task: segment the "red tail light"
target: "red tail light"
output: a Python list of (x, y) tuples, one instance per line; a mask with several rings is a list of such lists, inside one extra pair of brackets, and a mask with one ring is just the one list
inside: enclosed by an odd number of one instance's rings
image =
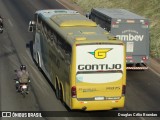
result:
[(77, 95), (76, 90), (76, 86), (72, 86), (71, 90), (71, 94), (74, 99)]
[(143, 55), (142, 60), (146, 60), (147, 59), (145, 55), (144, 57)]
[(112, 25), (116, 25), (116, 22), (112, 22)]
[(145, 25), (149, 25), (149, 23), (147, 22), (144, 23)]
[(132, 59), (132, 56), (126, 56), (126, 59)]
[(112, 22), (112, 27), (114, 28), (118, 28), (119, 27), (119, 23), (118, 25), (119, 22)]
[(122, 88), (122, 94), (124, 95), (126, 92), (126, 85), (123, 85)]

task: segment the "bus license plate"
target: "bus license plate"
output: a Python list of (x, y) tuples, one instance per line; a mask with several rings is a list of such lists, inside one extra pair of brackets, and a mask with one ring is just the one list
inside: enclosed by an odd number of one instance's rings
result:
[(99, 97), (95, 97), (95, 100), (104, 100), (104, 97), (98, 96)]

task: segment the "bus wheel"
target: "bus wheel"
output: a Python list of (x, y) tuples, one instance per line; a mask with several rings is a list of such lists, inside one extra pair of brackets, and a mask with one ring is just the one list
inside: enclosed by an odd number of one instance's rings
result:
[(63, 103), (64, 102), (63, 99), (63, 94), (62, 87), (61, 85), (59, 92), (61, 94), (59, 94), (61, 102)]
[(39, 60), (39, 56), (37, 52), (37, 63), (39, 67), (40, 65)]
[(58, 84), (56, 84), (56, 92), (55, 90), (56, 94), (56, 97), (59, 101), (60, 99), (60, 94)]
[(40, 71), (41, 71), (40, 64), (39, 56), (37, 52), (37, 57), (36, 58), (37, 62), (37, 66)]

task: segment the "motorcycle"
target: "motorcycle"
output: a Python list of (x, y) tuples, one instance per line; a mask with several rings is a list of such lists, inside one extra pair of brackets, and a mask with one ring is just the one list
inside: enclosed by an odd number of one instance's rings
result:
[[(17, 79), (13, 79), (16, 80), (16, 88), (17, 92), (20, 92), (23, 96), (23, 97), (27, 96), (25, 95), (29, 93), (29, 88), (30, 78), (27, 83), (20, 83), (18, 79), (16, 78)], [(13, 70), (15, 71), (16, 74), (17, 72), (17, 70)]]
[(25, 95), (28, 94), (28, 84), (23, 84), (25, 83), (21, 84), (20, 83), (18, 90), (19, 88), (19, 92), (23, 95), (23, 97), (27, 96)]
[[(23, 96), (24, 97), (29, 93), (28, 90), (28, 83), (20, 83), (18, 82), (20, 81), (16, 81), (17, 86), (19, 84), (18, 89), (17, 87), (17, 91), (21, 93)], [(30, 83), (30, 80), (29, 81)]]

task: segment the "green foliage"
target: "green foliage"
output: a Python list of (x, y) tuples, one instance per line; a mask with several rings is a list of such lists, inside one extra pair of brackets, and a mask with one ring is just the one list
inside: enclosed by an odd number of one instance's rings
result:
[(158, 58), (160, 58), (160, 5), (159, 0), (70, 0), (76, 3), (80, 6), (82, 7), (85, 12), (89, 12), (91, 9), (92, 8), (98, 7), (107, 8), (122, 8), (138, 14), (147, 18), (150, 20), (150, 52), (151, 56)]

